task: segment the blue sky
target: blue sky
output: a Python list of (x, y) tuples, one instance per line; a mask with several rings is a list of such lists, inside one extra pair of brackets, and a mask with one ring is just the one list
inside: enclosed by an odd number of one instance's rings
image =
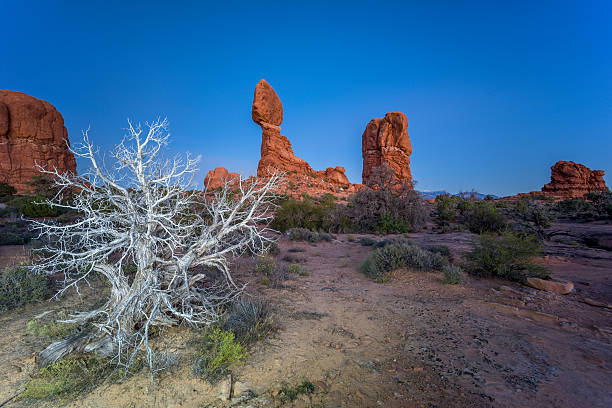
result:
[(143, 122), (161, 115), (170, 118), (172, 138), (170, 152), (202, 154), (202, 172), (219, 165), (246, 175), (255, 173), (260, 154), (261, 133), (250, 114), (254, 86), (263, 77), (275, 88), (284, 106), (283, 134), (291, 140), (295, 153), (317, 169), (343, 165), (351, 182), (361, 182), (361, 135), (369, 119), (397, 110), (407, 114), (413, 151), (411, 169), (420, 189), (475, 190), (501, 195), (537, 190), (550, 179), (550, 168), (557, 160), (571, 160), (612, 173), (612, 2), (606, 1), (358, 2), (214, 2), (14, 1), (0, 0), (2, 48), (0, 59), (0, 88), (24, 92), (52, 103), (64, 117), (71, 141), (77, 141), (83, 128), (90, 126), (93, 139), (105, 149), (120, 141), (127, 117)]

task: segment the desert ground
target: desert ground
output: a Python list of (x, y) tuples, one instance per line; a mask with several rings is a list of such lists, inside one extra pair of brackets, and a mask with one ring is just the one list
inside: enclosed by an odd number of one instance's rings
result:
[[(98, 384), (77, 399), (36, 401), (37, 406), (102, 407), (443, 407), (612, 407), (612, 278), (612, 251), (580, 245), (578, 238), (585, 234), (612, 237), (612, 224), (556, 223), (551, 228), (568, 232), (564, 236), (546, 245), (546, 256), (538, 261), (552, 271), (553, 277), (575, 282), (575, 290), (567, 295), (541, 291), (508, 281), (467, 277), (463, 285), (444, 285), (438, 272), (397, 270), (389, 282), (376, 283), (359, 272), (357, 268), (373, 249), (359, 244), (359, 235), (336, 234), (333, 241), (314, 244), (290, 241), (284, 236), (279, 241), (280, 252), (276, 262), (300, 262), (309, 272), (309, 276), (293, 276), (277, 288), (263, 286), (254, 271), (254, 260), (245, 256), (234, 263), (239, 280), (248, 284), (248, 294), (269, 300), (277, 331), (251, 348), (248, 357), (231, 375), (214, 386), (192, 374), (190, 358), (198, 332), (185, 327), (170, 329), (157, 341), (168, 344), (178, 357), (178, 365), (160, 375), (154, 385), (146, 371), (125, 380)], [(20, 391), (34, 370), (35, 354), (51, 341), (27, 333), (26, 326), (31, 319), (51, 322), (56, 311), (85, 309), (101, 300), (104, 287), (101, 282), (94, 282), (92, 288), (84, 288), (80, 297), (73, 293), (59, 301), (43, 302), (0, 315), (3, 330), (0, 339), (0, 404)], [(457, 261), (468, 248), (474, 235), (460, 232), (443, 234), (426, 232), (408, 234), (417, 244), (447, 244)], [(314, 385), (314, 392), (289, 400), (278, 393), (283, 387), (294, 386), (306, 381)], [(31, 401), (16, 399), (4, 406), (31, 407)]]

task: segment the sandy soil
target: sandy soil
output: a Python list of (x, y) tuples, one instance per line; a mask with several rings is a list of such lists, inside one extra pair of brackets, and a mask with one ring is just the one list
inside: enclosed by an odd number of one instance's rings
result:
[[(555, 277), (574, 281), (577, 290), (565, 296), (540, 291), (504, 281), (468, 278), (462, 286), (444, 285), (438, 272), (399, 271), (389, 284), (374, 283), (356, 270), (372, 249), (339, 234), (336, 241), (314, 245), (280, 241), (279, 264), (289, 248), (301, 247), (305, 251), (296, 253), (311, 275), (287, 281), (281, 290), (259, 286), (250, 260), (242, 260), (237, 266), (239, 277), (248, 282), (251, 293), (260, 292), (273, 303), (278, 330), (273, 337), (253, 347), (247, 361), (234, 371), (234, 400), (226, 401), (218, 398), (227, 394), (227, 382), (213, 386), (191, 375), (189, 356), (193, 351), (192, 339), (198, 335), (185, 327), (171, 330), (164, 337), (183, 358), (175, 369), (160, 376), (154, 387), (145, 372), (120, 384), (105, 384), (74, 402), (42, 402), (39, 406), (108, 407), (259, 407), (274, 406), (317, 407), (612, 407), (612, 309), (586, 304), (585, 298), (612, 305), (612, 252), (573, 243), (555, 242), (547, 245), (548, 256), (541, 261), (552, 270)], [(34, 353), (46, 345), (44, 340), (25, 333), (26, 322), (50, 306), (59, 310), (74, 305), (75, 296), (58, 303), (35, 305), (0, 316), (3, 333), (0, 337), (0, 403), (20, 389), (32, 371)], [(471, 235), (463, 233), (442, 234), (411, 234), (414, 241), (448, 245), (456, 255), (469, 248)], [(283, 402), (277, 392), (285, 385), (296, 385), (307, 379), (316, 386), (314, 394)], [(81, 308), (96, 300), (92, 292), (82, 299)], [(28, 406), (23, 400), (7, 406)], [(609, 226), (594, 227), (600, 232)]]

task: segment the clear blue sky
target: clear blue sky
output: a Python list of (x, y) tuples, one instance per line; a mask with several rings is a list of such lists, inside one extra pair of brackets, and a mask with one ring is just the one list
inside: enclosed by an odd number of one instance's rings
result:
[[(255, 173), (260, 154), (260, 128), (252, 122), (250, 113), (254, 86), (263, 77), (277, 90), (285, 109), (282, 133), (290, 139), (296, 153), (317, 169), (343, 165), (351, 182), (361, 182), (361, 135), (368, 120), (398, 110), (407, 114), (413, 150), (411, 169), (420, 189), (475, 190), (501, 195), (536, 190), (549, 181), (550, 166), (559, 160), (571, 160), (612, 173), (612, 1), (456, 1), (346, 2), (250, 2), (202, 2), (28, 1), (0, 0), (1, 25), (0, 88), (21, 91), (50, 102), (63, 114), (71, 141), (76, 142), (82, 129), (91, 125), (93, 139), (107, 149), (120, 140), (127, 116), (143, 122), (160, 115), (170, 118), (173, 152), (189, 151), (203, 156), (202, 172), (219, 165), (246, 175)], [(612, 177), (605, 175), (609, 187)]]

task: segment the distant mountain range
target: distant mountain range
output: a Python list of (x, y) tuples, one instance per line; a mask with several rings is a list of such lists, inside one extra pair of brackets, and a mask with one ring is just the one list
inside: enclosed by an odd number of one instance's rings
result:
[[(490, 194), (485, 194), (477, 192), (461, 192), (453, 195), (457, 196), (461, 196), (467, 199), (471, 197), (473, 193), (477, 200), (483, 200), (487, 195), (491, 195), (491, 197), (495, 198), (499, 198), (498, 196)], [(449, 194), (447, 191), (442, 190), (438, 191), (419, 191), (422, 197), (426, 199), (435, 199), (438, 195)]]

